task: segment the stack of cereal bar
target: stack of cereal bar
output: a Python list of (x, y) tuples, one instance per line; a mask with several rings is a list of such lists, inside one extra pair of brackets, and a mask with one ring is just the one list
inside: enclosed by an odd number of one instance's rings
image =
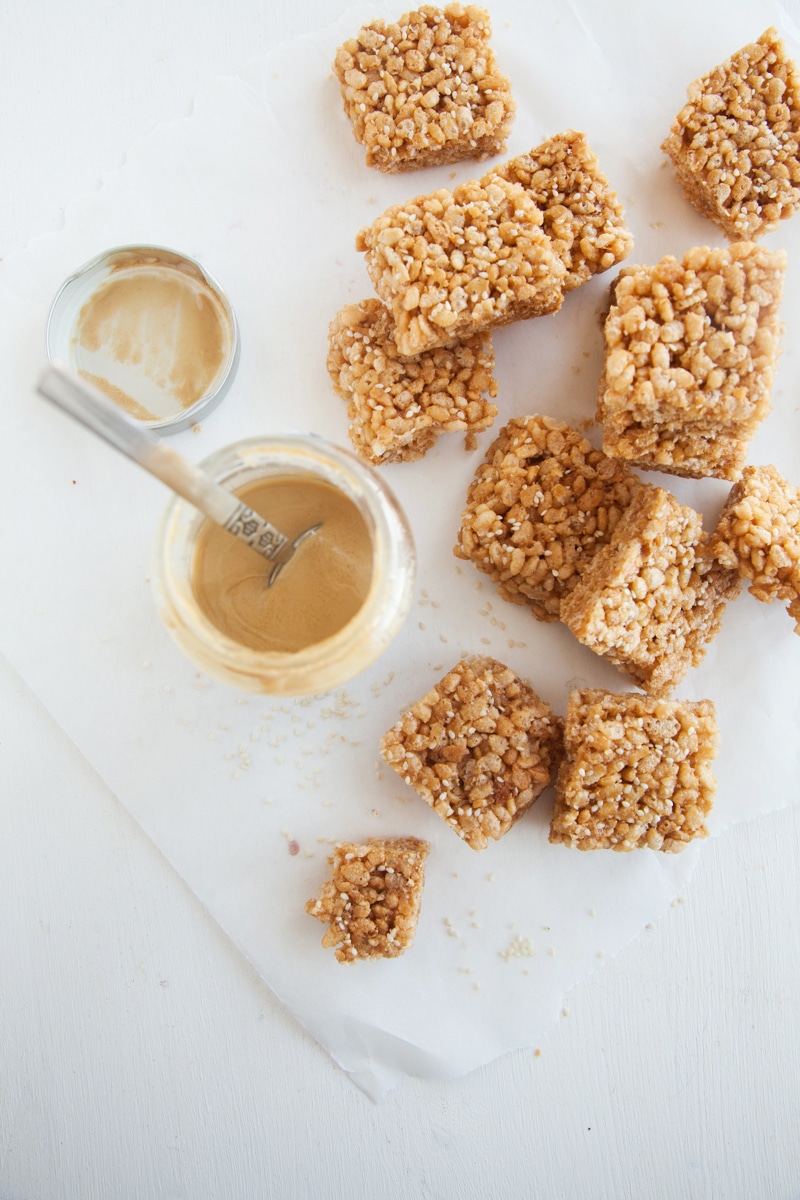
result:
[(331, 879), (324, 884), (320, 897), (308, 901), (305, 910), (328, 926), (321, 945), (334, 948), (336, 959), (343, 963), (359, 959), (396, 957), (412, 944), (419, 913), (428, 845), (420, 839), (408, 837), (391, 839), (370, 839), (365, 843), (340, 843), (329, 860), (333, 868)]
[(800, 490), (787, 482), (773, 465), (744, 468), (741, 480), (733, 485), (711, 542), (713, 552), (720, 563), (751, 582), (749, 590), (757, 599), (769, 603), (777, 599), (789, 601), (788, 611), (795, 621), (795, 632), (800, 634)]
[(687, 196), (697, 209), (716, 223), (731, 240), (753, 239), (777, 227), (780, 221), (791, 216), (800, 203), (800, 78), (774, 28), (769, 28), (755, 43), (745, 46), (724, 63), (690, 85), (688, 103), (679, 111), (663, 147), (674, 163), (679, 180)]
[(372, 21), (338, 49), (333, 66), (356, 141), (365, 146), (367, 165), (389, 173), (471, 159), (481, 159), (503, 152), (516, 110), (509, 80), (500, 73), (489, 41), (491, 34), (489, 14), (479, 6), (450, 4), (442, 10), (429, 5), (403, 15), (397, 22)]
[(447, 187), (390, 207), (356, 237), (356, 248), (365, 254), (366, 266), (376, 292), (393, 313), (397, 348), (404, 355), (412, 355), (502, 324), (555, 311), (562, 304), (565, 269), (543, 227), (543, 212), (520, 184), (509, 182), (498, 173), (458, 185), (452, 192)]
[(623, 211), (583, 133), (566, 129), (524, 155), (514, 158), (497, 169), (497, 173), (512, 182), (520, 183), (542, 211), (544, 220), (543, 227), (565, 268), (563, 291), (567, 292), (621, 262), (633, 249), (633, 238), (624, 223)]
[(362, 458), (374, 464), (417, 459), (423, 456), (442, 432), (463, 431), (470, 437), (490, 426), (498, 410), (487, 397), (498, 394), (493, 374), (494, 358), (490, 334), (481, 333), (448, 347), (440, 347), (407, 359), (400, 356), (395, 342), (393, 321), (387, 309), (376, 298), (343, 308), (331, 324), (327, 365), (336, 392), (348, 402), (349, 434), (354, 447)]
[(497, 583), (500, 594), (506, 599), (529, 606), (539, 620), (554, 621), (560, 618), (562, 604), (599, 548), (609, 540), (621, 516), (643, 485), (625, 463), (615, 461), (593, 446), (578, 430), (544, 415), (511, 419), (490, 447), (469, 488), (455, 550), (456, 556), (470, 561)]
[(698, 664), (719, 628), (725, 604), (739, 592), (738, 574), (718, 564), (710, 555), (700, 516), (662, 488), (643, 488), (620, 519), (608, 543), (593, 557), (562, 607), (562, 619), (580, 641), (615, 664), (647, 692), (658, 697), (666, 694), (680, 681), (689, 667)]
[(561, 721), (534, 690), (505, 665), (485, 656), (460, 661), (381, 738), (380, 750), (385, 760), (445, 821), (473, 850), (485, 850), (489, 839), (500, 839), (551, 782), (561, 756)]
[(603, 427), (603, 447), (606, 453), (644, 468), (693, 477), (714, 476), (735, 481), (741, 472), (751, 437), (770, 409), (770, 396), (781, 331), (779, 307), (787, 256), (781, 251), (769, 251), (750, 243), (735, 243), (728, 249), (695, 248), (680, 262), (668, 256), (653, 267), (635, 266), (623, 268), (612, 289), (612, 304), (604, 325), (605, 353), (597, 416)]
[(719, 737), (712, 701), (669, 701), (633, 694), (617, 694), (584, 688), (570, 695), (564, 732), (565, 756), (558, 777), (549, 841), (585, 850), (608, 848), (626, 852), (644, 846), (667, 852), (681, 851), (691, 840), (707, 836), (704, 820), (711, 808), (716, 784), (710, 767), (718, 749)]

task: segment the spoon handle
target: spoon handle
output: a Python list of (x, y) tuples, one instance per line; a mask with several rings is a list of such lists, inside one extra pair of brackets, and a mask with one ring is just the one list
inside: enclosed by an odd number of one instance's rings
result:
[(53, 363), (42, 373), (37, 385), (39, 393), (75, 418), (191, 503), (212, 520), (268, 559), (273, 558), (289, 544), (287, 537), (243, 503), (232, 493), (215, 482), (200, 469), (183, 458), (148, 430), (130, 418), (97, 389), (61, 364)]

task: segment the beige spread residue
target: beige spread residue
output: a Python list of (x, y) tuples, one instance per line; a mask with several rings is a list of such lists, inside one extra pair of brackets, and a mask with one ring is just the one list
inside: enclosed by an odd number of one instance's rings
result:
[(271, 565), (240, 541), (209, 521), (200, 529), (194, 558), (192, 584), (197, 602), (210, 621), (229, 638), (258, 651), (295, 652), (335, 635), (361, 608), (371, 585), (373, 565), (372, 541), (365, 520), (354, 503), (330, 484), (310, 477), (293, 476), (262, 480), (236, 492), (248, 505), (279, 528), (291, 540), (320, 521), (323, 527), (302, 543), (271, 589), (266, 586)]
[[(133, 262), (115, 269), (85, 304), (77, 320), (76, 339), (79, 355), (81, 350), (114, 364), (135, 369), (151, 384), (169, 394), (185, 409), (210, 391), (230, 351), (230, 332), (227, 318), (218, 297), (206, 283), (173, 266), (151, 262)], [(107, 394), (117, 386), (112, 376), (104, 388)], [(129, 389), (120, 389), (126, 397)]]
[(79, 370), (79, 375), (95, 386), (120, 407), (139, 420), (148, 421), (156, 419), (154, 414), (140, 404), (132, 397), (103, 377), (84, 370)]

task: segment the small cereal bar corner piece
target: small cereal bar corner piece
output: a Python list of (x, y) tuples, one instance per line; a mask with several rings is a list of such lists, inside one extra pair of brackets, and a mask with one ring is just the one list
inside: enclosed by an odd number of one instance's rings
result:
[(543, 227), (543, 213), (521, 185), (493, 174), (458, 185), (454, 191), (444, 188), (391, 207), (356, 235), (356, 248), (365, 254), (366, 267), (378, 296), (390, 307), (396, 328), (395, 339), (400, 354), (410, 356), (457, 339), (462, 340), (488, 328), (556, 311), (563, 301), (565, 269)]
[(428, 845), (425, 841), (412, 837), (392, 839), (371, 838), (365, 843), (339, 843), (329, 859), (333, 869), (331, 879), (324, 884), (319, 898), (307, 901), (306, 911), (328, 926), (322, 942), (324, 948), (333, 948), (339, 962), (350, 962), (357, 959), (397, 957), (412, 944), (418, 920)]
[(736, 569), (741, 577), (751, 581), (749, 590), (757, 599), (769, 603), (775, 600), (789, 601), (788, 611), (795, 621), (795, 633), (800, 634), (800, 490), (787, 482), (773, 465), (745, 467), (740, 480), (732, 488), (711, 541), (712, 553), (726, 567)]
[(633, 694), (619, 694), (584, 688), (570, 694), (564, 732), (565, 754), (558, 777), (549, 841), (584, 850), (607, 849), (626, 851), (646, 847), (667, 852), (682, 851), (690, 841), (708, 836), (704, 821), (712, 806), (716, 783), (711, 768), (720, 740), (712, 701), (670, 701)]
[(490, 839), (500, 839), (550, 783), (560, 762), (562, 722), (542, 699), (506, 665), (487, 657), (474, 657), (460, 661), (429, 693), (410, 707), (381, 740), (380, 749), (384, 759), (476, 852), (486, 848)]
[(597, 416), (603, 427), (603, 450), (642, 468), (695, 478), (713, 476), (734, 481), (739, 477), (751, 438), (770, 409), (770, 396), (782, 329), (779, 313), (786, 259), (785, 253), (742, 242), (725, 249), (694, 248), (680, 262), (668, 255), (653, 267), (633, 266), (623, 268), (612, 287), (612, 303), (604, 324), (605, 353)]
[(731, 240), (753, 239), (777, 227), (780, 221), (791, 216), (800, 202), (800, 78), (774, 28), (770, 28), (754, 43), (745, 46), (724, 63), (690, 85), (688, 103), (680, 110), (662, 147), (673, 161), (680, 183), (689, 201), (702, 213), (715, 222)]
[(543, 227), (567, 271), (562, 288), (566, 292), (586, 282), (594, 275), (610, 269), (629, 255), (633, 247), (633, 237), (625, 226), (622, 206), (600, 169), (598, 161), (583, 133), (567, 129), (525, 154), (514, 158), (495, 170), (510, 182), (519, 182), (543, 212)]
[(488, 12), (474, 5), (450, 4), (442, 9), (426, 5), (401, 17), (395, 24), (376, 19), (338, 49), (333, 66), (356, 140), (366, 148), (366, 165), (390, 173), (470, 159), (480, 160), (504, 151), (516, 108), (509, 81), (499, 70), (490, 44), (491, 28)]
[(498, 434), (469, 487), (454, 552), (456, 557), (470, 561), (497, 584), (503, 598), (530, 607), (537, 620), (559, 620), (563, 602), (598, 549), (609, 540), (619, 518), (643, 485), (629, 467), (594, 448), (582, 432), (544, 415), (514, 418)]
[(621, 517), (609, 542), (599, 550), (562, 606), (562, 619), (581, 642), (616, 665), (650, 695), (665, 695), (681, 680), (688, 668), (700, 663), (712, 638), (718, 633), (725, 604), (739, 592), (739, 575), (715, 562), (708, 550), (708, 535), (704, 533), (700, 515), (662, 488), (646, 487)]
[(494, 357), (490, 333), (479, 333), (464, 342), (429, 350), (408, 359), (400, 355), (396, 347), (392, 317), (381, 301), (369, 299), (341, 310), (331, 323), (327, 367), (337, 394), (348, 402), (349, 436), (358, 455), (374, 465), (420, 459), (443, 432), (464, 431), (468, 439), (491, 425), (498, 408), (487, 398), (497, 396), (497, 385), (493, 375)]

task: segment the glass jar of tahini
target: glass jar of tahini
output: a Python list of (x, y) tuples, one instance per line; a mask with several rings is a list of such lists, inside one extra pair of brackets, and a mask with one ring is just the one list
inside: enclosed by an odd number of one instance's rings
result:
[(398, 633), (411, 605), (415, 573), (415, 552), (410, 526), (393, 493), (377, 473), (349, 452), (315, 435), (296, 434), (244, 439), (215, 453), (202, 464), (205, 471), (284, 532), (291, 541), (316, 524), (320, 528), (302, 541), (271, 587), (269, 562), (201, 515), (191, 504), (176, 496), (170, 501), (158, 531), (152, 579), (158, 608), (168, 631), (191, 660), (214, 677), (243, 690), (283, 696), (311, 695), (343, 684), (374, 663)]

